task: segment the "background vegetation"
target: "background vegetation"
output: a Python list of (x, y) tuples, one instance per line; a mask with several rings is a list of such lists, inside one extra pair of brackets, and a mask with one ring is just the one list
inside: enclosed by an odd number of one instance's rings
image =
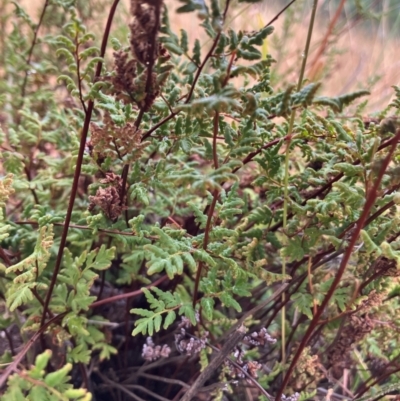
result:
[(1, 143), (0, 219), (1, 367), (0, 385), (3, 400), (184, 400), (367, 400), (395, 397), (399, 390), (398, 309), (399, 280), (399, 106), (398, 68), (391, 49), (398, 48), (399, 6), (396, 1), (281, 1), (269, 2), (132, 0), (130, 4), (104, 1), (44, 0), (37, 11), (35, 3), (1, 1), (0, 103)]

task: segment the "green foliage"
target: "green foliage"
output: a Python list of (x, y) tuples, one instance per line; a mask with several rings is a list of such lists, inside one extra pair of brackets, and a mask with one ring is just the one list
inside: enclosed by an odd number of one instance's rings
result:
[(29, 370), (13, 374), (9, 379), (9, 387), (1, 398), (6, 401), (25, 400), (33, 400), (66, 401), (70, 400), (85, 401), (90, 401), (92, 397), (90, 393), (85, 389), (81, 388), (75, 388), (67, 382), (70, 380), (69, 374), (72, 368), (72, 364), (67, 364), (61, 368), (51, 373), (46, 373), (46, 369), (52, 354), (49, 349), (36, 357), (35, 364)]
[(164, 292), (156, 287), (152, 287), (153, 292), (158, 296), (155, 298), (151, 291), (144, 288), (143, 291), (149, 304), (151, 310), (135, 308), (130, 312), (141, 316), (143, 316), (135, 321), (135, 328), (132, 334), (133, 335), (140, 333), (152, 336), (154, 332), (158, 332), (161, 328), (162, 322), (162, 315), (165, 314), (164, 320), (163, 329), (167, 329), (176, 319), (176, 314), (175, 310), (179, 309), (178, 313), (189, 318), (192, 324), (196, 324), (195, 313), (190, 303), (183, 301), (179, 293)]
[[(399, 220), (400, 152), (396, 146), (386, 171), (381, 171), (398, 128), (400, 88), (379, 119), (362, 119), (360, 98), (370, 94), (366, 89), (328, 98), (324, 81), (307, 81), (298, 91), (286, 74), (277, 81), (274, 60), (266, 50), (276, 34), (269, 25), (254, 31), (235, 30), (229, 20), (234, 2), (180, 0), (177, 10), (156, 0), (133, 1), (129, 28), (123, 18), (112, 23), (112, 39), (90, 24), (91, 12), (96, 21), (106, 21), (110, 5), (106, 2), (86, 5), (78, 1), (47, 1), (40, 24), (16, 2), (14, 13), (7, 16), (7, 39), (1, 43), (0, 94), (1, 113), (0, 246), (0, 289), (4, 314), (0, 321), (5, 337), (27, 347), (6, 350), (1, 362), (11, 363), (11, 352), (21, 352), (20, 365), (11, 365), (4, 400), (90, 400), (91, 394), (83, 388), (96, 375), (94, 392), (123, 390), (163, 393), (164, 388), (138, 389), (144, 371), (138, 349), (149, 365), (176, 343), (173, 351), (199, 356), (203, 371), (213, 358), (208, 352), (210, 343), (223, 346), (226, 334), (241, 318), (246, 326), (264, 327), (278, 340), (274, 346), (256, 331), (238, 348), (245, 353), (238, 359), (254, 379), (258, 359), (264, 366), (257, 379), (263, 389), (276, 395), (305, 332), (311, 327), (314, 335), (284, 391), (294, 393), (292, 401), (322, 396), (315, 390), (327, 385), (321, 372), (352, 366), (349, 390), (355, 393), (364, 378), (351, 359), (341, 360), (356, 348), (369, 363), (373, 356), (395, 361), (398, 356), (398, 268), (400, 264)], [(184, 28), (177, 33), (169, 18), (172, 12), (197, 14), (203, 34), (194, 39)], [(165, 372), (176, 372), (176, 383), (193, 382), (193, 374), (178, 357)], [(229, 382), (240, 374), (226, 360), (218, 379)], [(339, 282), (337, 273), (351, 242), (356, 242)], [(379, 396), (398, 389), (390, 386), (400, 378), (393, 372), (388, 386), (376, 391)], [(284, 282), (289, 283), (285, 294), (262, 304)], [(373, 205), (363, 227), (358, 226), (365, 205)], [(143, 348), (143, 335), (165, 340), (165, 346), (154, 345), (150, 337)], [(282, 359), (283, 335), (291, 354)], [(233, 400), (243, 399), (241, 389), (226, 396)], [(287, 172), (287, 219), (283, 216)], [(394, 330), (386, 331), (377, 322), (390, 322)], [(128, 390), (129, 370), (135, 384)], [(33, 348), (32, 332), (41, 343)], [(284, 152), (291, 156), (286, 172)], [(38, 347), (54, 348), (54, 356)], [(352, 237), (360, 227), (359, 239)], [(262, 347), (253, 346), (257, 337)]]

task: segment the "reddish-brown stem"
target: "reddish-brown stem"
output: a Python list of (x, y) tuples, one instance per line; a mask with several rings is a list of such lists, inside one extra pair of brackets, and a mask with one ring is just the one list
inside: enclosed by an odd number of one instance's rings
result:
[[(189, 103), (193, 94), (195, 87), (200, 76), (202, 71), (204, 68), (207, 62), (211, 57), (219, 41), (221, 34), (222, 30), (219, 30), (215, 38), (212, 45), (208, 52), (199, 68), (198, 68), (189, 92), (186, 99), (185, 104)], [(227, 0), (225, 5), (225, 9), (223, 15), (223, 21), (225, 21), (230, 2), (230, 0)]]
[(395, 205), (394, 202), (395, 201), (390, 201), (379, 209), (372, 215), (368, 218), (365, 224), (366, 225), (367, 225), (373, 221), (383, 213), (390, 208)]
[[(210, 232), (212, 224), (212, 219), (217, 201), (219, 196), (219, 190), (214, 190), (212, 202), (208, 211), (208, 216), (205, 231), (203, 245), (203, 249), (206, 250), (208, 245)], [(193, 301), (193, 305), (194, 307), (197, 301), (199, 284), (202, 270), (203, 266), (203, 262), (200, 262), (196, 273), (195, 284), (194, 288)]]
[(393, 138), (391, 148), (383, 163), (378, 176), (369, 194), (366, 194), (367, 198), (362, 214), (354, 228), (354, 230), (349, 245), (344, 254), (334, 280), (329, 290), (312, 320), (287, 370), (280, 388), (276, 397), (276, 401), (280, 401), (284, 390), (289, 381), (293, 371), (316, 326), (323, 312), (340, 282), (345, 270), (353, 249), (358, 239), (360, 232), (366, 221), (369, 213), (375, 202), (378, 195), (378, 191), (380, 184), (393, 155), (400, 137), (400, 129)]
[[(37, 291), (36, 287), (35, 287), (31, 289), (32, 292), (35, 297), (42, 306), (44, 306), (44, 302), (43, 300)], [(54, 316), (52, 312), (49, 310), (48, 311), (49, 317), (52, 318)]]
[[(397, 356), (385, 366), (382, 370), (384, 373), (378, 377), (376, 378), (372, 376), (370, 377), (360, 385), (359, 389), (356, 394), (355, 398), (359, 398), (364, 394), (372, 387), (386, 379), (390, 376), (399, 371), (400, 371), (400, 369), (397, 369), (387, 372), (388, 367), (392, 366), (396, 366), (396, 362), (400, 357), (398, 356)], [(371, 382), (368, 384), (366, 383)]]
[[(214, 212), (217, 200), (219, 196), (219, 191), (215, 190), (213, 195), (213, 199), (208, 212), (208, 216), (206, 225), (203, 245), (203, 249), (207, 250), (209, 239), (209, 235), (211, 228), (212, 223), (212, 219)], [(214, 116), (213, 127), (213, 153), (214, 169), (218, 169), (219, 166), (217, 148), (217, 140), (219, 129), (219, 112), (216, 111)], [(194, 290), (193, 299), (193, 307), (196, 304), (198, 296), (198, 291), (201, 274), (203, 266), (203, 262), (200, 261), (198, 267), (196, 274)], [(226, 6), (224, 14), (225, 19), (227, 11), (229, 4), (229, 0), (227, 0)], [(229, 71), (233, 64), (228, 65), (227, 77), (229, 77)], [(226, 78), (223, 85), (225, 86), (229, 78)], [(216, 44), (218, 41), (213, 42)]]
[[(128, 177), (129, 169), (129, 164), (125, 164), (122, 171), (121, 175), (122, 181), (120, 199), (120, 204), (122, 205), (124, 201), (126, 192), (127, 181)], [(128, 210), (125, 210), (125, 218), (126, 226), (129, 227), (129, 223)], [(127, 198), (129, 197), (126, 197), (126, 201), (127, 203)]]
[(310, 71), (309, 75), (311, 78), (311, 80), (314, 76), (316, 71), (316, 65), (320, 57), (321, 57), (325, 50), (327, 46), (329, 38), (340, 16), (346, 0), (341, 0), (340, 4), (339, 5), (333, 18), (328, 27), (328, 29), (316, 54), (313, 60), (310, 65)]
[[(311, 267), (311, 272), (338, 256), (342, 253), (340, 250), (333, 252), (334, 248), (332, 247), (320, 253), (313, 258), (318, 260), (316, 260)], [(297, 284), (296, 288), (290, 292), (287, 296), (287, 301), (289, 301), (292, 294), (294, 294), (302, 283), (307, 277), (307, 274), (303, 274), (298, 277), (293, 279), (290, 284), (291, 285)], [(369, 218), (365, 221), (363, 228), (364, 228), (383, 213), (389, 208), (388, 205), (392, 203), (390, 202), (382, 207)], [(359, 289), (359, 293), (371, 282), (379, 276), (379, 272), (375, 274), (361, 285)], [(353, 227), (354, 227), (355, 223), (351, 223), (339, 236), (339, 238), (343, 238), (344, 235)], [(293, 270), (300, 266), (307, 260), (308, 256), (305, 256), (304, 258), (295, 264)], [(267, 326), (271, 323), (273, 319), (280, 309), (280, 306), (276, 311), (276, 312), (269, 320)], [(388, 242), (394, 241), (396, 237), (390, 239)], [(327, 258), (323, 259), (322, 260), (323, 256), (329, 254)]]
[(6, 251), (1, 247), (0, 248), (0, 258), (2, 258), (5, 263), (5, 264), (7, 267), (11, 266), (12, 263), (9, 257), (8, 256)]
[[(261, 148), (251, 153), (242, 160), (243, 165), (247, 164), (253, 160), (256, 156), (262, 152), (262, 150), (265, 150), (277, 144), (282, 141), (286, 141), (289, 137), (290, 135), (283, 136), (285, 137), (275, 139), (262, 146)], [(234, 172), (238, 171), (240, 168), (239, 166), (232, 171)]]
[(20, 110), (23, 106), (25, 101), (26, 87), (28, 79), (30, 66), (33, 54), (33, 51), (36, 44), (38, 33), (42, 24), (44, 16), (46, 12), (46, 10), (49, 4), (49, 0), (46, 0), (44, 5), (40, 16), (39, 21), (34, 31), (34, 34), (31, 46), (29, 50), (28, 56), (26, 62), (26, 63), (28, 67), (26, 71), (25, 72), (24, 80), (21, 89), (21, 103), (19, 108)]
[[(97, 231), (107, 234), (116, 235), (131, 236), (135, 236), (136, 234), (132, 232), (126, 232), (115, 230), (104, 229), (98, 228)], [(72, 228), (86, 230), (93, 230), (93, 228), (86, 226), (73, 224), (69, 224), (69, 228)], [(37, 222), (31, 221), (18, 221), (14, 223), (20, 225), (30, 225), (37, 226), (38, 224)], [(58, 226), (65, 226), (65, 223), (55, 223), (57, 222), (51, 224)], [(152, 239), (156, 239), (159, 237), (153, 236), (148, 236), (145, 238)]]
[[(38, 206), (40, 204), (39, 201), (38, 197), (35, 190), (32, 188), (31, 187), (31, 192), (35, 202)], [(32, 181), (31, 173), (30, 172), (29, 167), (25, 165), (24, 170), (27, 177), (28, 181)]]
[(8, 343), (11, 353), (12, 356), (16, 355), (15, 354), (15, 350), (12, 337), (8, 332), (7, 329), (3, 329), (2, 331), (3, 331), (7, 339)]
[[(135, 121), (134, 125), (138, 130), (142, 120), (146, 109), (149, 105), (150, 92), (152, 84), (153, 69), (156, 57), (155, 56), (155, 51), (157, 36), (159, 28), (160, 12), (161, 2), (155, 2), (155, 21), (154, 25), (153, 30), (150, 36), (151, 39), (149, 45), (147, 65), (147, 73), (145, 91), (146, 95), (143, 106), (141, 107), (138, 115)], [(123, 170), (121, 174), (122, 182), (122, 187), (120, 200), (121, 204), (124, 202), (125, 197), (127, 180), (129, 171), (129, 164), (124, 164)], [(129, 226), (128, 219), (128, 212), (126, 209), (125, 214), (125, 218), (127, 227)]]
[(232, 68), (236, 55), (236, 51), (233, 51), (230, 58), (229, 64), (227, 70), (226, 75), (223, 82), (222, 87), (225, 87), (229, 80), (230, 76), (230, 75)]
[[(88, 106), (81, 135), (79, 150), (76, 165), (70, 197), (64, 226), (61, 238), (58, 252), (51, 280), (45, 301), (41, 322), (41, 327), (44, 327), (47, 312), (57, 278), (61, 265), (64, 249), (66, 245), (68, 231), (78, 187), (79, 179), (81, 171), (86, 143), (90, 122), (94, 106), (94, 101), (90, 99)], [(114, 2), (111, 6), (102, 42), (100, 56), (104, 57), (113, 19), (119, 0), (114, 0)], [(101, 73), (103, 63), (99, 60), (95, 74), (95, 80), (99, 78)]]
[(278, 14), (276, 14), (274, 18), (269, 21), (265, 27), (271, 26), (273, 22), (275, 22), (290, 6), (297, 0), (292, 0), (289, 4), (284, 7)]
[(61, 265), (63, 253), (66, 243), (69, 225), (71, 220), (75, 197), (77, 192), (83, 157), (90, 120), (94, 104), (92, 100), (89, 104), (81, 136), (80, 147), (77, 160), (71, 192), (64, 227), (62, 234), (58, 253), (50, 285), (45, 301), (44, 309), (41, 322), (41, 326), (44, 326), (45, 318), (49, 304), (54, 288), (55, 284)]
[(214, 168), (217, 169), (218, 169), (219, 163), (218, 163), (217, 144), (217, 139), (219, 128), (219, 114), (217, 111), (214, 116), (213, 127), (214, 125), (213, 138), (213, 154)]
[[(101, 299), (104, 288), (105, 282), (106, 272), (107, 271), (103, 270), (100, 275), (100, 281), (101, 279), (99, 292), (98, 294), (97, 299), (98, 302)], [(111, 246), (112, 242), (112, 237), (109, 237), (108, 240), (107, 248), (108, 250)]]
[(86, 115), (87, 109), (85, 103), (83, 99), (82, 86), (82, 80), (80, 72), (80, 64), (79, 49), (79, 45), (78, 34), (77, 32), (75, 39), (76, 43), (75, 46), (75, 50), (77, 74), (78, 84), (79, 98), (83, 109)]
[[(314, 191), (311, 196), (307, 196), (301, 204), (303, 207), (309, 199), (314, 199), (318, 197), (323, 195), (325, 191), (329, 190), (335, 182), (337, 182), (344, 177), (344, 173), (339, 173), (338, 175), (329, 180), (326, 184), (319, 188)], [(394, 139), (392, 138), (381, 144), (378, 148), (378, 152), (379, 151), (391, 145)], [(269, 231), (275, 231), (282, 226), (282, 221), (281, 221), (270, 227)], [(354, 165), (359, 165), (361, 160), (357, 160), (352, 163)], [(288, 215), (288, 219), (294, 215), (290, 212)], [(279, 207), (279, 202), (278, 205)]]
[(160, 96), (163, 100), (167, 106), (171, 114), (175, 113), (174, 112), (172, 108), (170, 103), (168, 101), (161, 92), (160, 95)]
[(173, 118), (178, 114), (180, 113), (178, 112), (174, 112), (170, 114), (158, 123), (156, 124), (150, 129), (142, 136), (142, 141), (144, 141), (146, 139), (155, 131), (160, 127)]
[(186, 99), (185, 104), (189, 103), (193, 94), (195, 87), (203, 69), (211, 56), (217, 45), (221, 34), (221, 31), (219, 31), (216, 36), (210, 49), (199, 68), (198, 68), (192, 84)]
[(104, 304), (115, 302), (119, 300), (130, 298), (137, 296), (143, 293), (143, 288), (149, 288), (154, 287), (158, 285), (167, 279), (167, 278), (166, 274), (151, 284), (140, 289), (132, 292), (121, 294), (107, 298), (100, 300), (96, 301), (89, 306), (90, 308), (94, 308)]
[(10, 374), (12, 374), (17, 368), (19, 364), (32, 346), (45, 330), (52, 324), (57, 322), (63, 318), (68, 312), (64, 312), (52, 318), (41, 327), (29, 340), (20, 352), (16, 356), (14, 359), (0, 376), (0, 388), (3, 387)]

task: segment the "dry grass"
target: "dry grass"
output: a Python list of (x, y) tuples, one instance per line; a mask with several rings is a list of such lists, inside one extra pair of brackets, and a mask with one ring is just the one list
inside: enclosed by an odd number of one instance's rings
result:
[[(372, 112), (384, 108), (391, 101), (393, 94), (392, 85), (400, 85), (400, 61), (395, 57), (400, 46), (400, 37), (390, 37), (390, 32), (384, 30), (383, 24), (378, 28), (378, 32), (367, 31), (351, 19), (346, 22), (341, 21), (334, 32), (336, 41), (330, 40), (327, 48), (322, 57), (319, 58), (312, 72), (308, 69), (305, 77), (314, 80), (319, 80), (324, 70), (328, 69), (328, 74), (323, 77), (323, 87), (321, 91), (326, 95), (334, 96), (365, 88), (371, 90), (372, 95), (368, 110)], [(309, 12), (303, 14), (304, 18), (292, 28), (295, 33), (294, 37), (287, 40), (284, 51), (285, 55), (278, 57), (283, 52), (269, 44), (269, 51), (277, 61), (280, 74), (289, 71), (287, 81), (296, 82), (300, 66), (300, 60), (306, 38), (309, 16)], [(252, 6), (239, 17), (235, 21), (236, 26), (247, 29), (256, 29), (260, 27), (260, 21), (265, 23), (271, 20), (276, 14), (279, 9), (265, 6)], [(317, 17), (317, 22), (313, 36), (311, 52), (309, 56), (309, 66), (313, 62), (315, 54), (327, 32), (329, 23), (321, 13)], [(284, 15), (274, 23), (275, 31), (278, 35), (283, 31)], [(273, 43), (273, 38), (269, 36), (269, 41)], [(333, 18), (334, 9), (330, 18)], [(328, 56), (334, 52), (334, 56)]]

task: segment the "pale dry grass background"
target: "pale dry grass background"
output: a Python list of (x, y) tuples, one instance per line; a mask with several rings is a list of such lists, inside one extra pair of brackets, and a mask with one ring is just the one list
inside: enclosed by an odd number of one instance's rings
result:
[[(334, 32), (341, 32), (336, 40), (330, 43), (325, 53), (318, 61), (313, 79), (318, 80), (324, 68), (329, 65), (329, 74), (323, 78), (323, 86), (319, 92), (324, 95), (334, 96), (365, 88), (370, 89), (372, 94), (367, 111), (372, 112), (377, 111), (387, 106), (393, 97), (392, 85), (400, 85), (400, 60), (398, 56), (400, 45), (400, 36), (388, 31), (383, 20), (377, 30), (368, 32), (350, 18), (346, 21), (341, 21)], [(300, 21), (296, 22), (292, 28), (294, 36), (286, 41), (283, 51), (273, 46), (275, 36), (269, 36), (264, 46), (277, 61), (276, 67), (279, 73), (286, 73), (285, 84), (297, 81), (301, 57), (306, 37), (312, 0), (299, 0), (294, 5), (300, 9), (301, 16)], [(264, 0), (263, 3), (232, 7), (227, 23), (231, 28), (251, 30), (258, 29), (272, 19), (280, 9), (282, 3), (277, 0)], [(209, 43), (199, 27), (201, 21), (193, 14), (177, 14), (173, 12), (180, 4), (177, 0), (166, 0), (170, 11), (171, 25), (177, 34), (180, 29), (186, 29), (192, 42), (195, 38), (201, 39), (204, 47), (208, 47)], [(329, 16), (319, 13), (313, 36), (311, 52), (309, 58), (310, 63), (313, 59), (315, 53), (327, 31), (328, 25), (336, 10), (332, 5)], [(129, 0), (122, 0), (113, 28), (121, 33), (129, 21)], [(38, 12), (45, 0), (22, 0), (30, 14), (35, 16), (37, 21)], [(281, 35), (285, 18), (283, 14), (274, 24), (275, 30), (274, 35)], [(101, 32), (104, 21), (93, 21), (93, 27)], [(328, 57), (326, 53), (331, 53), (335, 48), (337, 52), (333, 57)], [(306, 78), (311, 76), (306, 74)]]

